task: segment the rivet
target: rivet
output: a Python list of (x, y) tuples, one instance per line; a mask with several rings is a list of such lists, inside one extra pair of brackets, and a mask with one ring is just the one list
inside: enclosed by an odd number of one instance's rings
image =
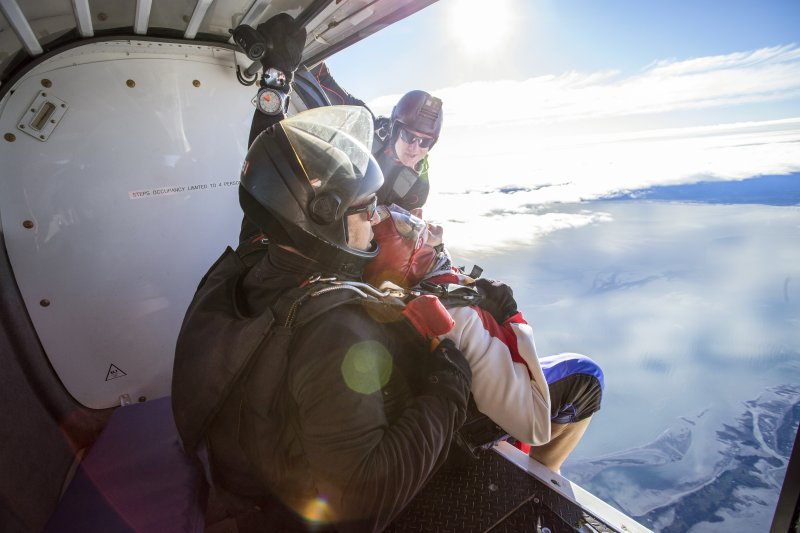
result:
[(99, 12), (97, 16), (98, 20), (103, 21), (107, 20), (108, 16), (105, 12)]
[(20, 124), (19, 127), (21, 129), (25, 129), (25, 125), (24, 124)]
[(35, 226), (34, 225), (33, 221), (29, 220), (24, 220), (22, 226), (27, 229), (31, 229)]
[(44, 97), (48, 96), (47, 95), (47, 93), (43, 92), (40, 94)]
[(538, 497), (534, 497), (533, 500), (534, 503), (536, 504), (540, 503), (540, 499)]
[(51, 306), (50, 305), (50, 301), (47, 299), (44, 299), (40, 300), (40, 306), (45, 307)]
[(45, 88), (49, 88), (53, 85), (52, 84), (51, 80), (47, 79), (42, 79), (41, 82), (42, 86), (44, 86)]
[(496, 492), (499, 488), (497, 485), (492, 483), (488, 487), (489, 491), (494, 492)]
[(193, 82), (192, 82), (194, 87), (200, 87), (201, 83), (199, 80), (193, 80)]
[(67, 107), (65, 106), (67, 105), (62, 103), (61, 106), (63, 108)]
[(14, 134), (10, 133), (6, 133), (4, 136), (4, 139), (9, 142), (13, 142), (16, 140), (16, 136)]
[(39, 138), (43, 140), (45, 139), (45, 136), (43, 135), (39, 135)]
[(37, 112), (36, 111), (33, 107), (30, 111), (33, 113)]
[(136, 87), (135, 86), (135, 81), (131, 79), (129, 79), (126, 81), (126, 85), (130, 88)]
[(138, 398), (138, 402), (142, 403), (146, 401), (146, 396), (141, 396)]

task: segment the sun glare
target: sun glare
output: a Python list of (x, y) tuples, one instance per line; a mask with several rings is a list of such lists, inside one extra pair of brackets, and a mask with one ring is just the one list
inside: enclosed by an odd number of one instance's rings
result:
[(507, 42), (513, 30), (514, 17), (512, 0), (494, 0), (490, 2), (482, 0), (450, 0), (449, 5), (447, 19), (448, 34), (462, 52), (468, 55), (481, 57), (488, 56), (498, 53)]

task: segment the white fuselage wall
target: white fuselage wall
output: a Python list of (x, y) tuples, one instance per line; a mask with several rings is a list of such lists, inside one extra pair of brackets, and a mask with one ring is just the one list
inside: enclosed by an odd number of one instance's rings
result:
[[(237, 243), (241, 216), (237, 193), (240, 166), (246, 154), (255, 90), (236, 81), (234, 52), (223, 47), (138, 40), (120, 40), (80, 45), (41, 62), (19, 79), (0, 102), (0, 221), (11, 266), (36, 331), (52, 365), (70, 394), (87, 407), (104, 408), (119, 404), (121, 396), (156, 398), (169, 395), (175, 340), (186, 309), (203, 274), (226, 247)], [(46, 135), (30, 135), (31, 123), (47, 99), (58, 109), (41, 126)]]

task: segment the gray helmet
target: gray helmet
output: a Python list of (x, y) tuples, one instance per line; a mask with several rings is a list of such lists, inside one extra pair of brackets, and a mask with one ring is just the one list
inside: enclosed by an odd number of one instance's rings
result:
[(251, 146), (242, 169), (239, 193), (241, 205), (246, 217), (263, 231), (272, 242), (292, 246), (304, 255), (317, 261), (329, 272), (358, 276), (366, 263), (377, 255), (377, 244), (365, 251), (348, 247), (347, 210), (367, 204), (383, 183), (383, 174), (370, 152), (373, 134), (373, 119), (365, 108), (357, 106), (327, 106), (313, 109), (284, 120), (261, 133)]
[(398, 124), (404, 125), (408, 128), (433, 137), (435, 143), (441, 131), (443, 119), (442, 100), (422, 90), (414, 90), (405, 94), (394, 107), (391, 116), (392, 130), (395, 139), (399, 129)]

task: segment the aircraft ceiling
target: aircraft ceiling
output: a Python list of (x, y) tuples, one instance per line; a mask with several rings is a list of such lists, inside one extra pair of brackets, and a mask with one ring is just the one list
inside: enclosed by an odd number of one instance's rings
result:
[(133, 37), (154, 37), (185, 41), (232, 43), (228, 30), (244, 23), (255, 27), (277, 13), (286, 12), (305, 24), (308, 34), (303, 59), (304, 63), (311, 65), (393, 23), (406, 17), (431, 4), (437, 0), (38, 0), (0, 0), (0, 83), (6, 83), (13, 74), (32, 61), (66, 45), (82, 40)]

